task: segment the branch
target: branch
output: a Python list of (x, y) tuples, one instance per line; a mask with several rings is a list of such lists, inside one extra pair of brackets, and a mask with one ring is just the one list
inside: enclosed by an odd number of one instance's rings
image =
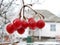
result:
[[(23, 8), (28, 7), (28, 8), (32, 9), (33, 12), (35, 12), (35, 14), (39, 14), (38, 16), (41, 18), (42, 17), (44, 19), (45, 17), (43, 15), (37, 12), (27, 5), (25, 5), (21, 9), (19, 14), (19, 18), (21, 18), (21, 13)], [(26, 19), (25, 16), (23, 16)], [(41, 16), (41, 17), (40, 16)]]
[(8, 6), (7, 8), (3, 13), (3, 14), (8, 12), (8, 10), (11, 6), (14, 0), (12, 0), (9, 5), (9, 7), (8, 4), (5, 6)]
[(0, 4), (0, 9), (1, 7), (1, 6), (4, 0), (2, 0)]
[[(8, 11), (8, 10), (11, 6), (14, 0), (12, 0), (10, 3), (5, 6), (4, 7), (1, 14), (0, 15), (2, 17), (5, 19), (5, 25), (6, 23), (6, 18), (7, 20), (6, 14)], [(7, 5), (7, 8), (4, 12), (4, 10)], [(4, 16), (2, 15), (5, 14)]]
[(34, 12), (35, 12), (36, 15), (37, 13), (37, 12), (27, 5), (24, 6), (29, 8)]

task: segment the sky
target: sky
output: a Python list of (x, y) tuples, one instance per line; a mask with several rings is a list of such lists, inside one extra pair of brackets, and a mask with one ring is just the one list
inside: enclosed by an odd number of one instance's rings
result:
[[(39, 2), (42, 4), (36, 4), (31, 8), (35, 9), (38, 9), (43, 10), (43, 9), (47, 10), (51, 12), (57, 16), (60, 17), (60, 0), (44, 0), (46, 1), (41, 2), (43, 1)], [(39, 1), (40, 1), (41, 0), (39, 0)]]

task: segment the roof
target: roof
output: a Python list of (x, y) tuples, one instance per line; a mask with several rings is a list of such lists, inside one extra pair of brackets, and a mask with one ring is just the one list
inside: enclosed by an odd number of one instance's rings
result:
[[(54, 14), (51, 12), (47, 10), (34, 10), (36, 11), (44, 16), (46, 18), (44, 20), (47, 22), (60, 22), (60, 17), (58, 17)], [(33, 13), (30, 9), (29, 13), (30, 11), (30, 14), (34, 14)], [(27, 10), (27, 12), (28, 12), (28, 11)]]

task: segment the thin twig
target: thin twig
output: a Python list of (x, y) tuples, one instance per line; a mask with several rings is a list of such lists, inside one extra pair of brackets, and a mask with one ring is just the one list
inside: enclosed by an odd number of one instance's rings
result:
[[(3, 13), (3, 14), (8, 12), (8, 10), (11, 6), (14, 0), (12, 0), (7, 8)], [(7, 5), (6, 4), (6, 6), (7, 6)]]
[[(25, 7), (21, 8), (23, 9), (23, 18), (26, 19), (24, 15), (25, 13), (24, 14)], [(22, 0), (23, 5), (24, 7), (24, 0)]]
[(1, 6), (4, 0), (2, 0), (0, 4), (0, 9), (1, 7)]
[(7, 7), (8, 5), (7, 9), (2, 13), (5, 14), (5, 18), (4, 16), (5, 20), (5, 25), (6, 23), (6, 18), (7, 20), (6, 13), (9, 11), (7, 11), (11, 6), (14, 0), (12, 0), (9, 5), (9, 7), (8, 4), (6, 5)]
[[(27, 5), (25, 5), (21, 8), (19, 15), (21, 17), (21, 12), (22, 12), (22, 10), (24, 7), (27, 7), (29, 8), (32, 9), (33, 12), (35, 12), (35, 14), (38, 14), (39, 17), (41, 18), (42, 17), (44, 19), (44, 16), (41, 14), (37, 12)], [(39, 16), (39, 15), (41, 15)], [(42, 16), (40, 17), (40, 16)], [(24, 17), (25, 17), (25, 16)]]

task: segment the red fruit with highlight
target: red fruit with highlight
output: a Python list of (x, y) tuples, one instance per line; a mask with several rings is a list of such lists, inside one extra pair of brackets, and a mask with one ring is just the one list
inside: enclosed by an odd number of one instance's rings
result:
[(24, 34), (25, 30), (22, 26), (21, 28), (17, 29), (17, 32), (20, 34)]
[(45, 26), (45, 22), (43, 20), (39, 20), (38, 22), (37, 20), (37, 27), (41, 29)]
[(33, 18), (29, 18), (28, 20), (29, 28), (34, 30), (36, 27), (36, 23), (34, 19)]
[(30, 20), (34, 20), (34, 18), (29, 18), (28, 21), (29, 23)]
[(17, 29), (21, 27), (21, 23), (22, 24), (20, 19), (18, 18), (16, 18), (13, 22), (13, 23), (16, 28)]
[(25, 30), (28, 26), (28, 22), (27, 22), (24, 20), (22, 20), (22, 26)]
[(14, 25), (10, 23), (10, 25), (9, 23), (6, 27), (6, 31), (10, 34), (12, 34), (15, 30), (15, 26)]

